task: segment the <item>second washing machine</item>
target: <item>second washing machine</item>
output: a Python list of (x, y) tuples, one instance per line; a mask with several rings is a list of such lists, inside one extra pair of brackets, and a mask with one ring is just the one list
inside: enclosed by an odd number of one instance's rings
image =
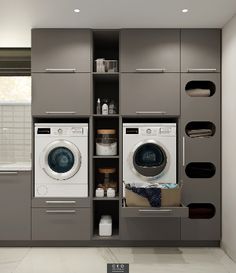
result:
[(176, 183), (177, 169), (176, 150), (176, 123), (123, 123), (123, 180), (125, 184), (130, 183), (142, 184), (149, 183)]

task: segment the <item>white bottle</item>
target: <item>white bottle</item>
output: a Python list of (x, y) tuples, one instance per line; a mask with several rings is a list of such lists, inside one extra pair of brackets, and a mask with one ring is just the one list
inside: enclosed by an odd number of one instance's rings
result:
[(109, 107), (108, 106), (108, 101), (107, 103), (106, 99), (102, 105), (102, 115), (108, 115), (108, 111)]

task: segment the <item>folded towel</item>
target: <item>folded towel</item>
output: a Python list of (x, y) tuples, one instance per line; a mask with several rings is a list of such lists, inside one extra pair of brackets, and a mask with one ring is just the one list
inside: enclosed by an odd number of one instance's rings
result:
[(192, 97), (209, 97), (211, 93), (210, 89), (205, 89), (195, 88), (197, 89), (192, 89), (186, 90), (187, 94)]

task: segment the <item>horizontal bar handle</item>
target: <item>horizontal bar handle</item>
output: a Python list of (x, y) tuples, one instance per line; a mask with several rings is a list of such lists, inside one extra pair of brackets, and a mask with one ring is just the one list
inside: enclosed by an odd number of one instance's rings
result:
[(3, 70), (15, 70), (13, 71), (18, 70), (31, 70), (31, 67), (12, 67), (8, 68), (10, 67), (3, 68), (5, 67), (0, 67), (1, 72)]
[(150, 72), (162, 73), (166, 72), (166, 69), (164, 68), (138, 68), (137, 67), (136, 72), (141, 72), (152, 73)]
[(13, 175), (11, 174), (16, 175), (19, 173), (15, 171), (0, 171), (0, 175)]
[(62, 200), (64, 201), (60, 200), (50, 200), (45, 202), (48, 204), (74, 204), (77, 202), (75, 201), (68, 201)]
[(44, 113), (49, 114), (75, 114), (78, 112), (72, 111), (47, 111)]
[(167, 114), (167, 112), (165, 111), (136, 111), (136, 114)]
[(140, 209), (139, 212), (144, 213), (170, 213), (173, 211), (170, 209), (159, 209), (155, 210), (145, 209)]
[(62, 69), (52, 68), (48, 68), (44, 70), (49, 73), (75, 73), (76, 71), (76, 69), (74, 68), (70, 69), (66, 69), (60, 68)]
[(68, 214), (77, 212), (74, 210), (46, 210), (46, 213), (61, 213), (59, 214), (63, 213), (67, 214), (68, 212)]
[(215, 72), (218, 70), (214, 68), (190, 68), (189, 67), (188, 72)]

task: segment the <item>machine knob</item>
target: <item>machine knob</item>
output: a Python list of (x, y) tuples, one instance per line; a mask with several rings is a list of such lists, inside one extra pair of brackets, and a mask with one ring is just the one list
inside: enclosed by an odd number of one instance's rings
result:
[(60, 127), (58, 130), (59, 135), (60, 133), (61, 135), (63, 131)]
[(152, 130), (151, 129), (147, 129), (146, 132), (147, 134), (151, 134)]

